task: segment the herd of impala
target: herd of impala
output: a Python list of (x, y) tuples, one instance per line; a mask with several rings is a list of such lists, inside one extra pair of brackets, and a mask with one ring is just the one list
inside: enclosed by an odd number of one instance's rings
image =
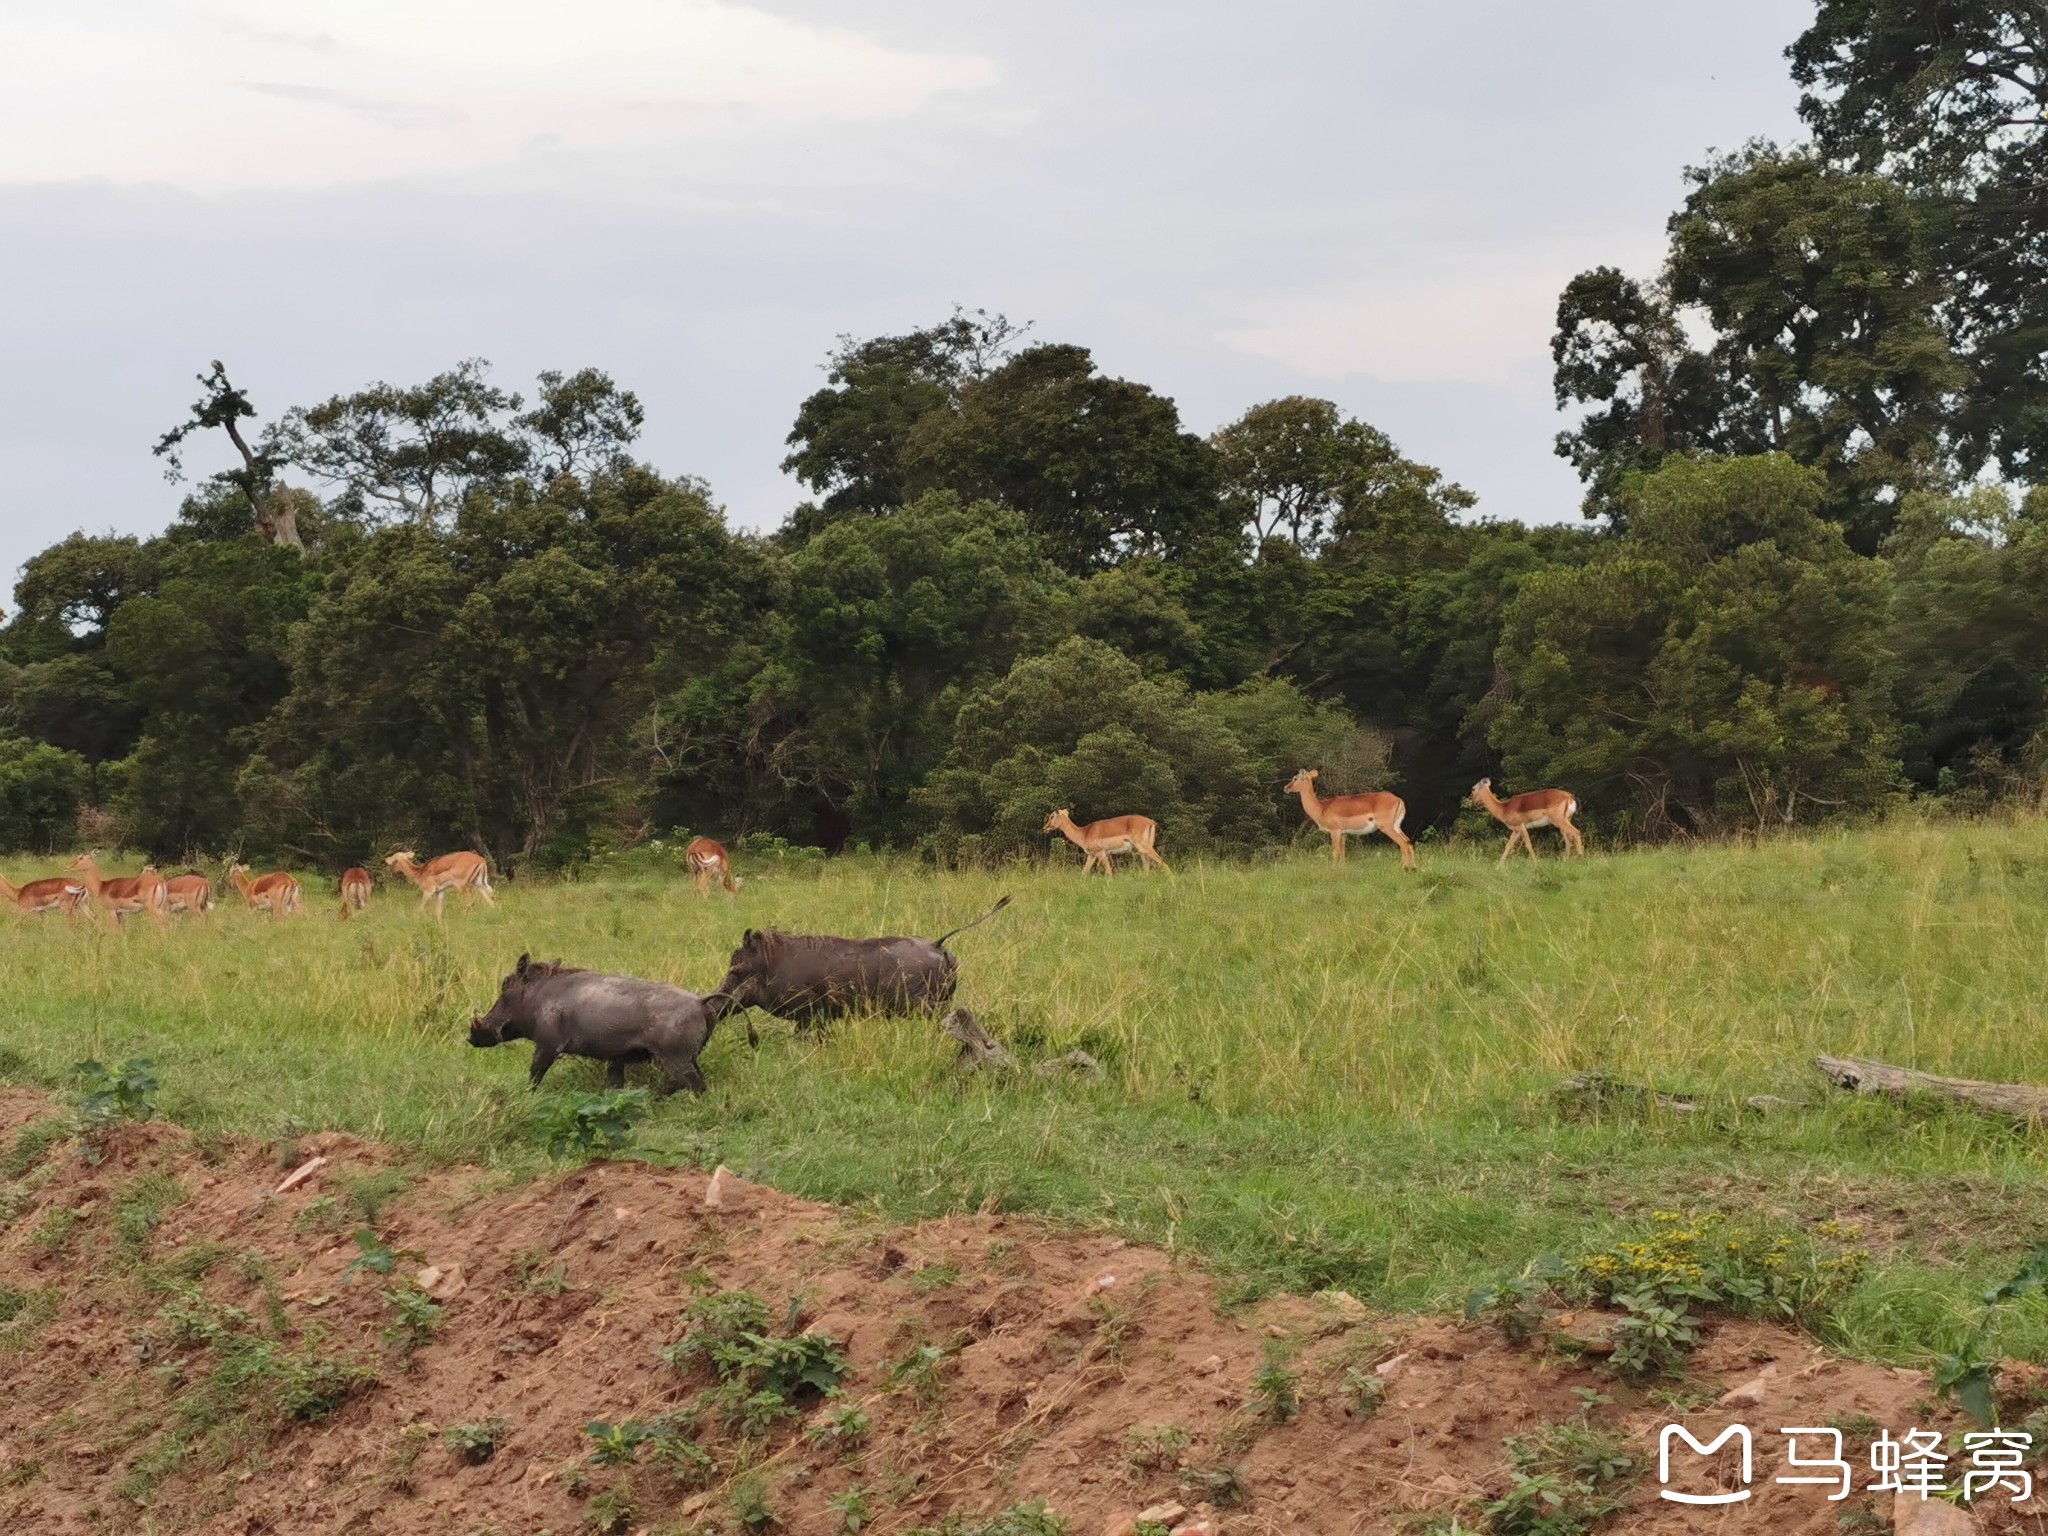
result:
[[(60, 911), (75, 921), (92, 909), (104, 911), (118, 926), (130, 915), (147, 914), (160, 925), (179, 913), (205, 918), (215, 906), (215, 886), (196, 870), (166, 878), (147, 864), (136, 876), (107, 877), (100, 871), (95, 854), (87, 852), (73, 861), (65, 875), (35, 880), (18, 887), (0, 876), (0, 896), (26, 914), (43, 914)], [(421, 910), (431, 905), (439, 918), (449, 892), (459, 893), (468, 905), (479, 897), (489, 905), (494, 897), (485, 858), (472, 852), (455, 852), (420, 863), (410, 848), (388, 856), (385, 866), (421, 889)], [(284, 870), (252, 875), (249, 865), (238, 862), (228, 868), (225, 878), (249, 909), (279, 917), (304, 912), (300, 880)], [(345, 919), (367, 907), (372, 887), (371, 875), (362, 867), (351, 867), (340, 878), (340, 916)]]
[[(1404, 800), (1389, 792), (1374, 792), (1323, 798), (1316, 791), (1319, 769), (1303, 769), (1287, 784), (1285, 793), (1298, 794), (1308, 819), (1331, 837), (1333, 862), (1344, 862), (1346, 836), (1381, 833), (1398, 847), (1404, 869), (1416, 868), (1414, 846), (1402, 829), (1406, 811)], [(1490, 779), (1481, 779), (1473, 788), (1465, 803), (1483, 808), (1511, 832), (1500, 862), (1506, 863), (1518, 842), (1533, 860), (1536, 856), (1529, 832), (1551, 826), (1561, 834), (1569, 854), (1584, 854), (1583, 837), (1573, 822), (1579, 803), (1570, 792), (1550, 788), (1501, 799), (1494, 793)], [(1132, 814), (1077, 825), (1064, 807), (1049, 815), (1042, 830), (1061, 833), (1086, 855), (1082, 872), (1098, 867), (1106, 874), (1112, 873), (1111, 854), (1134, 853), (1147, 865), (1168, 868), (1156, 850), (1158, 827), (1150, 818)]]
[[(0, 875), (0, 896), (29, 915), (61, 911), (75, 921), (91, 907), (105, 911), (118, 925), (130, 915), (146, 913), (161, 925), (177, 913), (205, 917), (214, 907), (214, 884), (196, 870), (166, 878), (147, 865), (136, 876), (104, 877), (92, 852), (78, 856), (65, 875), (35, 880), (17, 888)], [(1286, 793), (1297, 794), (1310, 821), (1331, 837), (1333, 861), (1344, 862), (1346, 836), (1380, 833), (1398, 847), (1404, 869), (1417, 866), (1413, 844), (1403, 831), (1406, 803), (1391, 792), (1374, 792), (1322, 798), (1315, 789), (1320, 770), (1304, 768), (1286, 785)], [(1483, 808), (1510, 830), (1501, 860), (1504, 864), (1519, 843), (1533, 860), (1536, 856), (1529, 832), (1546, 827), (1558, 830), (1569, 854), (1584, 854), (1584, 838), (1573, 822), (1579, 803), (1569, 792), (1549, 788), (1499, 799), (1487, 778), (1475, 784), (1466, 803)], [(1169, 868), (1156, 849), (1158, 824), (1143, 815), (1117, 816), (1077, 825), (1066, 807), (1050, 813), (1042, 830), (1061, 834), (1085, 854), (1083, 869), (1113, 873), (1112, 854), (1135, 854), (1143, 865)], [(421, 911), (431, 906), (439, 919), (451, 892), (492, 905), (494, 896), (486, 860), (474, 852), (453, 852), (420, 863), (413, 849), (391, 853), (384, 865), (421, 890)], [(247, 864), (236, 862), (225, 876), (249, 909), (283, 917), (304, 911), (301, 882), (284, 870), (254, 875)], [(731, 893), (741, 888), (724, 846), (700, 836), (685, 848), (685, 864), (701, 897), (716, 883)], [(344, 919), (367, 908), (373, 884), (367, 869), (352, 866), (340, 878), (340, 915)]]

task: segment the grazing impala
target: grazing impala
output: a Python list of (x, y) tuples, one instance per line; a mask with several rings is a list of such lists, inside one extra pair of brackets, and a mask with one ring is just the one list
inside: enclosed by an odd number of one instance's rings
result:
[(742, 883), (732, 875), (728, 851), (719, 842), (699, 836), (690, 842), (685, 851), (686, 866), (694, 878), (700, 897), (707, 897), (713, 880), (720, 881), (726, 891), (736, 893)]
[(363, 867), (351, 867), (343, 872), (340, 878), (341, 917), (346, 921), (353, 913), (366, 910), (372, 887), (371, 876)]
[(433, 902), (437, 919), (443, 915), (446, 894), (452, 890), (460, 892), (467, 907), (478, 894), (489, 904), (495, 904), (486, 859), (474, 852), (455, 852), (436, 857), (423, 866), (419, 864), (413, 850), (405, 849), (394, 853), (385, 860), (387, 866), (419, 887), (422, 892), (421, 910)]
[(61, 876), (34, 880), (18, 888), (0, 876), (0, 897), (12, 903), (25, 914), (37, 915), (62, 910), (74, 923), (90, 899), (90, 891), (81, 881), (67, 877)]
[(1309, 820), (1331, 836), (1333, 863), (1345, 861), (1345, 839), (1347, 835), (1368, 835), (1377, 831), (1399, 847), (1404, 869), (1417, 867), (1412, 842), (1401, 831), (1406, 809), (1403, 799), (1389, 792), (1373, 792), (1321, 799), (1314, 788), (1320, 770), (1303, 769), (1287, 784), (1287, 793), (1297, 793)]
[(1155, 822), (1145, 816), (1131, 815), (1107, 818), (1079, 826), (1072, 820), (1069, 809), (1063, 808), (1049, 814), (1042, 830), (1047, 833), (1058, 831), (1085, 853), (1083, 873), (1099, 864), (1105, 875), (1113, 874), (1110, 856), (1117, 853), (1136, 853), (1142, 861), (1166, 870), (1169, 866), (1154, 850), (1158, 829)]
[(167, 900), (164, 882), (153, 866), (146, 865), (136, 877), (103, 878), (99, 870), (94, 853), (79, 855), (69, 868), (78, 873), (92, 900), (107, 909), (118, 928), (132, 913), (147, 912), (160, 925), (164, 923)]
[(171, 877), (164, 882), (168, 913), (175, 914), (190, 912), (203, 918), (208, 916), (214, 904), (212, 885), (206, 877), (189, 869), (185, 874)]
[(300, 883), (287, 872), (272, 872), (251, 878), (250, 866), (238, 862), (228, 870), (228, 878), (242, 895), (249, 909), (269, 912), (273, 917), (294, 914), (302, 910), (302, 895)]
[(1575, 797), (1563, 790), (1549, 789), (1518, 794), (1503, 801), (1494, 794), (1490, 779), (1483, 779), (1474, 786), (1467, 803), (1481, 806), (1510, 829), (1510, 836), (1500, 861), (1505, 864), (1518, 840), (1532, 859), (1536, 857), (1529, 834), (1530, 828), (1555, 827), (1564, 839), (1569, 854), (1584, 855), (1583, 837), (1571, 820), (1579, 808)]

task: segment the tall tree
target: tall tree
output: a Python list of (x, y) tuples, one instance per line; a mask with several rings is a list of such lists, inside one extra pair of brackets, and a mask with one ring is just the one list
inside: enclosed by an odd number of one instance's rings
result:
[(152, 453), (166, 461), (166, 478), (175, 483), (183, 475), (182, 448), (193, 434), (218, 429), (227, 436), (242, 462), (241, 469), (229, 469), (212, 478), (219, 484), (239, 492), (255, 532), (270, 542), (300, 549), (302, 541), (297, 521), (298, 500), (275, 482), (281, 461), (268, 445), (252, 446), (240, 427), (242, 421), (255, 419), (256, 413), (245, 391), (231, 384), (223, 363), (216, 359), (208, 372), (199, 376), (202, 394), (185, 421), (162, 435)]
[(957, 408), (961, 388), (984, 377), (1012, 351), (1028, 327), (1014, 326), (1005, 316), (956, 309), (951, 319), (926, 329), (857, 342), (844, 336), (827, 362), (827, 385), (803, 401), (787, 441), (792, 450), (780, 466), (823, 497), (822, 505), (798, 516), (791, 532), (806, 538), (828, 522), (845, 514), (876, 515), (902, 505), (910, 494), (906, 470), (913, 442), (923, 425)]
[(471, 488), (502, 486), (531, 466), (533, 448), (508, 418), (522, 406), (521, 397), (490, 384), (486, 360), (470, 359), (420, 385), (401, 387), (380, 382), (353, 393), (289, 411), (265, 438), (265, 451), (277, 461), (291, 463), (337, 489), (347, 502), (371, 519), (392, 516), (425, 523), (457, 507)]
[(839, 521), (818, 534), (787, 561), (787, 593), (777, 617), (774, 659), (757, 683), (756, 710), (776, 721), (775, 773), (817, 805), (820, 837), (834, 846), (848, 837), (879, 844), (903, 840), (911, 831), (910, 794), (947, 750), (954, 715), (969, 690), (1062, 633), (1073, 583), (1052, 565), (1017, 513), (989, 503), (965, 504), (951, 492), (934, 492), (887, 516)]
[(1951, 425), (1954, 447), (1967, 473), (1990, 461), (2017, 481), (2038, 481), (2048, 460), (2048, 197), (2048, 13), (2034, 0), (1819, 0), (1814, 23), (1788, 50), (1794, 78), (1805, 89), (1800, 108), (1822, 154), (1840, 165), (1891, 177), (1926, 203), (1952, 290), (1945, 306), (1952, 338), (1972, 377)]
[(1088, 349), (1067, 345), (1039, 345), (1025, 349), (989, 373), (962, 386), (958, 412), (927, 419), (909, 445), (907, 478), (911, 488), (952, 489), (964, 496), (991, 499), (1018, 510), (1058, 563), (1078, 576), (1136, 554), (1175, 555), (1230, 532), (1232, 519), (1221, 504), (1214, 449), (1182, 428), (1175, 403), (1142, 385), (1100, 374)]

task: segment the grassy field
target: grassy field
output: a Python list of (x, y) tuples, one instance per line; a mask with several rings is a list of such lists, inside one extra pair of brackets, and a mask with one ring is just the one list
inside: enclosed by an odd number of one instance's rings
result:
[[(1013, 908), (960, 940), (962, 1002), (1028, 1056), (1085, 1047), (1109, 1069), (1102, 1083), (955, 1081), (950, 1047), (930, 1020), (855, 1020), (812, 1042), (767, 1019), (757, 1054), (732, 1026), (705, 1053), (708, 1096), (665, 1101), (638, 1133), (643, 1156), (731, 1165), (792, 1191), (912, 1218), (986, 1206), (1102, 1223), (1198, 1253), (1243, 1287), (1340, 1285), (1393, 1308), (1438, 1307), (1547, 1253), (1571, 1257), (1646, 1227), (1654, 1210), (1715, 1209), (1857, 1225), (1876, 1263), (1835, 1316), (1838, 1341), (1861, 1353), (1910, 1361), (1954, 1342), (1980, 1292), (2048, 1234), (2048, 1142), (1955, 1111), (1857, 1101), (1826, 1086), (1810, 1066), (1816, 1051), (1865, 1054), (1944, 1073), (2048, 1082), (2048, 823), (1897, 827), (1750, 847), (1671, 849), (1494, 868), (1492, 851), (1424, 851), (1421, 872), (1403, 876), (1384, 845), (1340, 870), (1305, 852), (1259, 867), (1187, 864), (1171, 874), (1083, 880), (1072, 865), (946, 876), (884, 860), (740, 861), (745, 891), (700, 902), (667, 855), (640, 855), (581, 883), (502, 883), (496, 909), (423, 919), (408, 888), (381, 888), (367, 918), (342, 924), (324, 887), (305, 918), (276, 922), (234, 909), (163, 932), (13, 919), (0, 939), (0, 1073), (60, 1087), (81, 1057), (154, 1059), (166, 1114), (200, 1129), (344, 1128), (397, 1142), (424, 1159), (471, 1159), (519, 1171), (540, 1166), (524, 1046), (473, 1051), (462, 1032), (520, 950), (709, 989), (746, 925), (859, 933), (944, 931), (1012, 892)], [(1566, 1074), (1588, 1069), (1703, 1097), (1701, 1113), (1571, 1117), (1545, 1095)], [(2013, 1309), (2002, 1342), (2013, 1353), (2048, 1356), (2048, 1321), (2037, 1303)], [(596, 1088), (598, 1068), (565, 1063), (542, 1097)], [(1759, 1093), (1791, 1101), (1770, 1113), (1743, 1104)]]

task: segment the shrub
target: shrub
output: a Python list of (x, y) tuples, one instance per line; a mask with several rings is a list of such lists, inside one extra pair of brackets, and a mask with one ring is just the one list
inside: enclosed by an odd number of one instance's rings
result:
[(443, 1434), (444, 1443), (465, 1463), (480, 1465), (489, 1461), (510, 1432), (511, 1427), (508, 1420), (498, 1415), (484, 1421), (461, 1423), (451, 1426)]
[(1496, 1536), (1578, 1536), (1625, 1506), (1625, 1492), (1639, 1470), (1635, 1460), (1618, 1436), (1580, 1424), (1560, 1423), (1507, 1439), (1512, 1481), (1506, 1495), (1482, 1506)]
[(69, 839), (76, 825), (79, 806), (88, 786), (89, 768), (78, 754), (10, 732), (0, 732), (0, 846), (10, 850), (50, 851)]
[(630, 1143), (634, 1126), (647, 1114), (651, 1103), (645, 1089), (625, 1089), (574, 1096), (546, 1103), (536, 1117), (543, 1143), (553, 1157), (590, 1156), (620, 1151)]

